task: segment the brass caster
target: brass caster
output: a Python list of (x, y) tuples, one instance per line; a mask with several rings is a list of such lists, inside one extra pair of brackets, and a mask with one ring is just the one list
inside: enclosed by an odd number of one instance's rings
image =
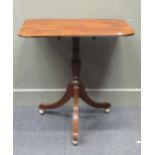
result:
[(109, 108), (105, 109), (104, 110), (105, 113), (108, 113), (112, 110)]
[(45, 112), (45, 110), (41, 109), (39, 109), (39, 112), (42, 116)]
[(78, 141), (77, 140), (73, 140), (72, 142), (74, 146), (75, 144), (75, 147), (78, 143)]

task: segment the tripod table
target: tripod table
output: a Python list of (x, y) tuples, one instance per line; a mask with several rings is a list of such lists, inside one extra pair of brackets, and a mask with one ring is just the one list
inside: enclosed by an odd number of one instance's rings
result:
[(87, 104), (93, 107), (98, 108), (103, 108), (105, 112), (110, 112), (110, 108), (111, 106), (110, 104), (105, 102), (101, 103), (98, 103), (92, 100), (88, 95), (83, 84), (80, 79), (80, 70), (81, 66), (80, 51), (80, 37), (91, 37), (94, 39), (97, 37), (110, 37), (115, 36), (113, 37), (122, 36), (129, 36), (134, 35), (134, 31), (125, 21), (118, 19), (29, 19), (24, 22), (19, 32), (19, 36), (24, 37), (55, 37), (59, 39), (62, 37), (68, 37), (72, 38), (73, 49), (72, 50), (73, 52), (72, 65), (71, 67), (73, 76), (71, 81), (68, 85), (65, 93), (63, 97), (58, 101), (54, 103), (46, 104), (40, 104), (39, 107), (39, 111), (42, 115), (44, 113), (46, 109), (52, 109), (57, 108), (63, 105), (72, 97), (73, 97), (73, 111), (72, 132), (73, 144), (78, 144), (78, 135), (79, 113), (79, 98), (83, 99)]

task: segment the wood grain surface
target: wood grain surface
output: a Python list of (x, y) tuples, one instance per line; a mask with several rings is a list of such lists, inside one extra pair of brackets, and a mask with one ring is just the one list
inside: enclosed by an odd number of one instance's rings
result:
[(132, 35), (134, 34), (134, 30), (124, 21), (119, 19), (29, 19), (24, 22), (19, 32), (19, 36), (24, 37), (83, 37), (102, 36), (127, 36)]

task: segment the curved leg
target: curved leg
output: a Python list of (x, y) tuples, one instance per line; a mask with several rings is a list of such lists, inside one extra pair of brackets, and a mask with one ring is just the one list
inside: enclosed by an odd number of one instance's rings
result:
[(102, 108), (107, 109), (111, 107), (111, 105), (110, 104), (106, 102), (100, 103), (98, 103), (94, 101), (90, 98), (85, 90), (84, 86), (82, 86), (84, 85), (80, 83), (80, 97), (89, 105), (96, 108)]
[(79, 96), (79, 86), (75, 84), (73, 90), (74, 105), (73, 106), (73, 119), (72, 126), (72, 130), (73, 144), (76, 145), (78, 144), (78, 133), (79, 119), (79, 104), (78, 106), (79, 102), (78, 104)]
[(54, 103), (46, 104), (41, 104), (39, 105), (39, 109), (44, 109), (42, 110), (49, 109), (58, 108), (59, 107), (66, 103), (72, 96), (72, 84), (69, 84), (65, 93), (63, 97), (58, 101)]

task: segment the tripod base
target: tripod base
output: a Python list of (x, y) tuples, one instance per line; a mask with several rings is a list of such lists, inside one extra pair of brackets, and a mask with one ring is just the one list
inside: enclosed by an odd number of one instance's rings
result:
[(65, 93), (63, 97), (58, 101), (54, 103), (46, 104), (40, 104), (39, 106), (39, 110), (40, 114), (44, 114), (45, 110), (47, 109), (51, 109), (58, 108), (62, 106), (72, 97), (73, 97), (73, 115), (72, 128), (72, 132), (73, 144), (76, 145), (78, 144), (78, 135), (79, 117), (79, 98), (81, 98), (87, 104), (95, 108), (102, 108), (106, 113), (110, 112), (110, 107), (112, 106), (108, 103), (99, 103), (92, 100), (88, 95), (83, 84), (82, 83), (79, 79), (80, 79), (80, 70), (81, 62), (79, 54), (79, 38), (73, 38), (73, 51), (72, 68), (73, 78), (71, 82), (68, 85)]
[(111, 105), (110, 104), (105, 102), (101, 103), (98, 103), (94, 101), (90, 98), (85, 90), (85, 89), (82, 83), (77, 81), (72, 81), (68, 86), (66, 91), (63, 97), (58, 101), (54, 103), (46, 104), (40, 104), (39, 106), (39, 110), (40, 114), (44, 114), (45, 110), (47, 109), (51, 109), (58, 108), (65, 104), (72, 96), (74, 100), (73, 107), (73, 113), (72, 130), (73, 144), (76, 145), (78, 144), (78, 135), (79, 117), (79, 98), (81, 98), (87, 104), (91, 106), (91, 107), (98, 108), (102, 108), (107, 114), (108, 112), (109, 114)]

